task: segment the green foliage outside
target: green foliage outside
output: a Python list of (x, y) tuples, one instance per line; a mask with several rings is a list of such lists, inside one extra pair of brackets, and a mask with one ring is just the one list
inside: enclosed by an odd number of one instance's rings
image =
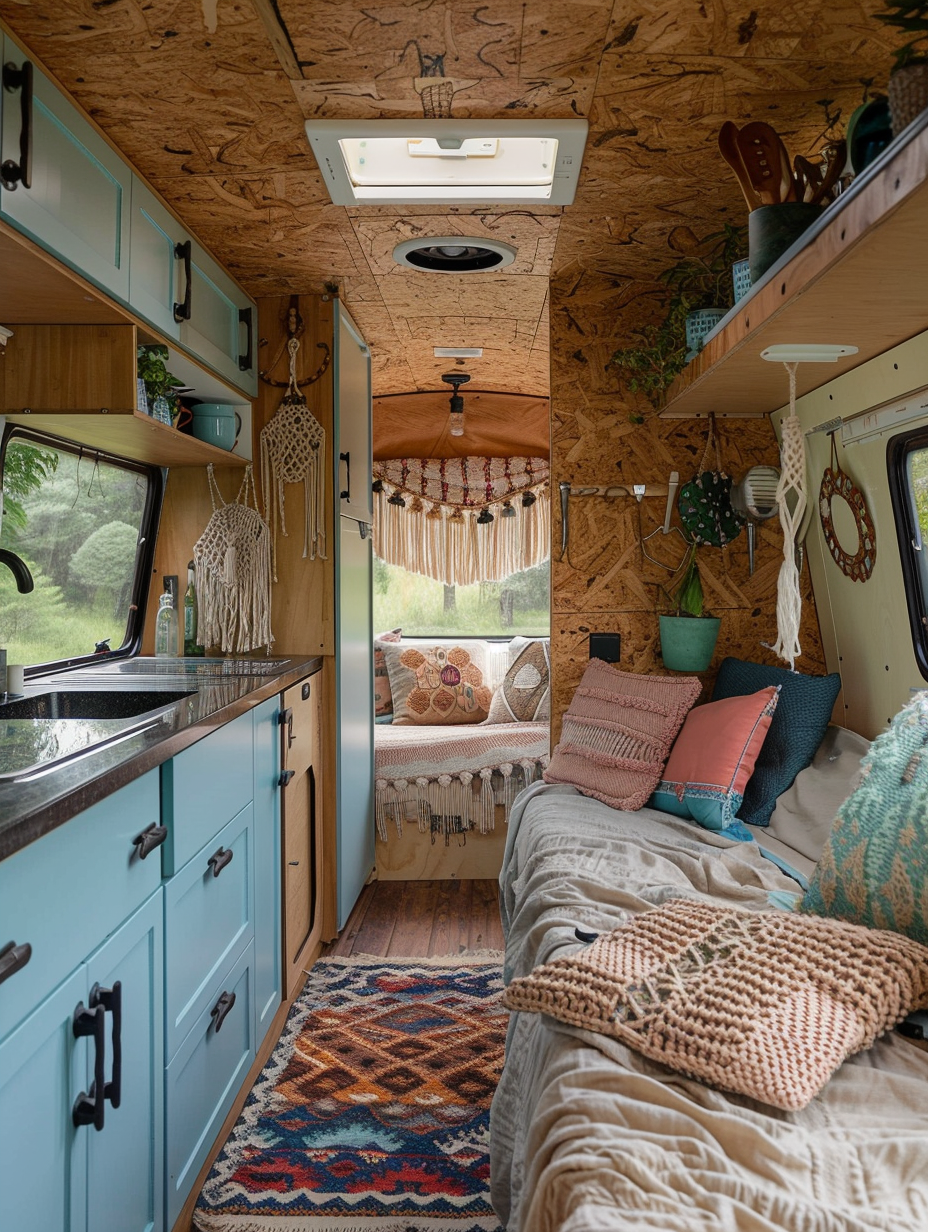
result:
[[(44, 663), (93, 653), (96, 642), (109, 638), (114, 650), (125, 642), (138, 536), (147, 493), (147, 479), (134, 472), (55, 449), (39, 448), (16, 437), (8, 443), (4, 463), (5, 509), (0, 544), (19, 553), (33, 573), (35, 588), (30, 594), (18, 594), (11, 573), (0, 567), (0, 644), (7, 648), (9, 662), (29, 664)], [(17, 512), (10, 517), (11, 504)]]
[[(454, 587), (454, 606), (446, 609), (446, 588), (439, 582), (385, 563), (375, 557), (373, 583), (374, 633), (401, 626), (405, 636), (450, 636), (473, 637), (529, 635), (544, 636), (549, 633), (549, 564), (545, 563), (513, 575), (504, 581)], [(512, 598), (512, 621), (507, 625), (504, 615), (507, 605), (503, 594), (508, 590)]]
[(914, 451), (910, 456), (910, 466), (911, 488), (917, 514), (918, 522), (923, 541), (928, 540), (928, 449)]

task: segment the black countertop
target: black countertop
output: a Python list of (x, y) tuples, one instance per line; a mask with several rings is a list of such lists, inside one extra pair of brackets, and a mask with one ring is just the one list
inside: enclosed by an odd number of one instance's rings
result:
[[(102, 661), (94, 665), (29, 680), (25, 697), (57, 691), (184, 694), (183, 698), (150, 715), (87, 720), (46, 718), (31, 720), (5, 719), (0, 706), (0, 793), (0, 859), (4, 859), (220, 727), (321, 668), (322, 657), (274, 655), (270, 660), (174, 659), (138, 658)], [(34, 749), (69, 746), (75, 750), (66, 760), (30, 771), (23, 768), (33, 759), (23, 752), (24, 745)], [(81, 749), (83, 740), (105, 738), (104, 746)]]

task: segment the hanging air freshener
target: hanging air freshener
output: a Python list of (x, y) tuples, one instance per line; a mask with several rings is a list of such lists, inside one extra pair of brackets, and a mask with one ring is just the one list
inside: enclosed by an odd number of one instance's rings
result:
[[(863, 494), (847, 473), (843, 471), (837, 459), (835, 436), (833, 431), (830, 435), (831, 441), (831, 466), (827, 467), (822, 478), (819, 496), (819, 512), (826, 544), (835, 562), (845, 575), (853, 580), (864, 582), (870, 578), (876, 558), (876, 540), (874, 524)], [(858, 541), (856, 552), (852, 555), (843, 548), (835, 532), (832, 513), (832, 502), (835, 497), (843, 499), (848, 505), (855, 520)]]

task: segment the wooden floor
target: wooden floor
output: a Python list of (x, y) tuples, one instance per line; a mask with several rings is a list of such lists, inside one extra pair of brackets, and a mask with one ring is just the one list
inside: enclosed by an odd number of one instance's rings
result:
[(433, 881), (376, 881), (366, 886), (338, 939), (324, 949), (323, 954), (339, 955), (368, 954), (383, 957), (427, 957), (485, 950), (502, 950), (504, 943), (498, 903), (498, 883), (494, 880), (437, 880)]

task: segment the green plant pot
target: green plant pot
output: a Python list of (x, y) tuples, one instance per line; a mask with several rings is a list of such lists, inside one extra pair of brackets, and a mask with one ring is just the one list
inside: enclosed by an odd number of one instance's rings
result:
[(661, 654), (665, 668), (676, 671), (701, 672), (708, 668), (712, 658), (720, 627), (720, 617), (695, 617), (659, 615)]

